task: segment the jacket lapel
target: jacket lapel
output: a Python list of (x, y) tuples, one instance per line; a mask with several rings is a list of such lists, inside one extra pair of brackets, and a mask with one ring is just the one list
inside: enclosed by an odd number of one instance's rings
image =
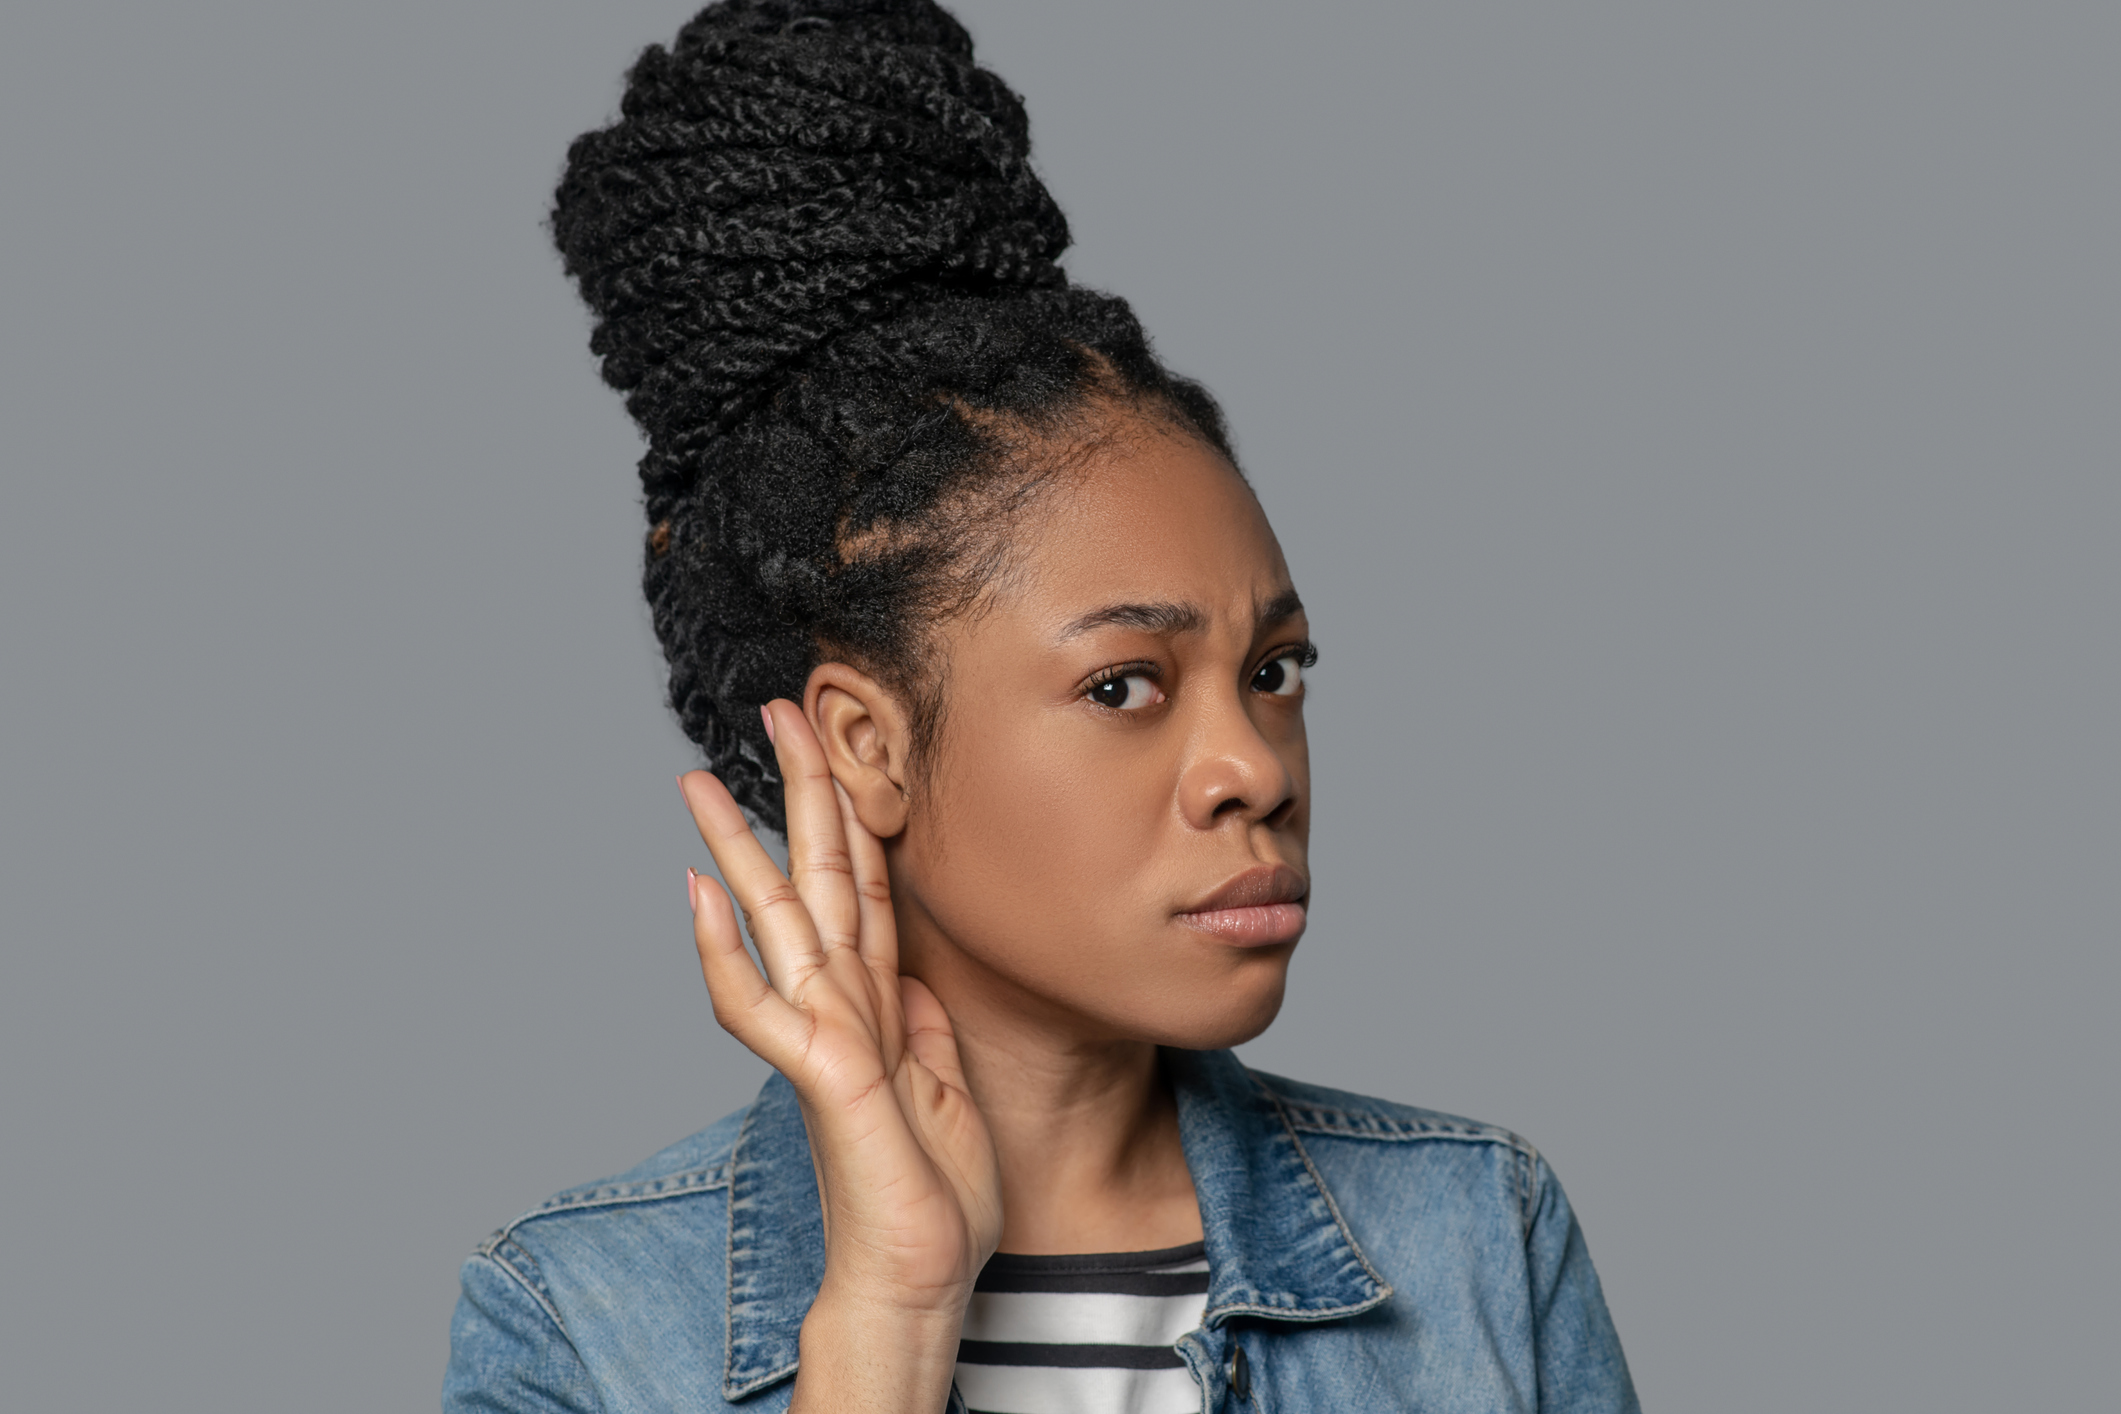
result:
[(1394, 1293), (1364, 1255), (1278, 1103), (1229, 1051), (1197, 1052), (1167, 1050), (1162, 1053), (1177, 1096), (1182, 1143), (1198, 1196), (1211, 1275), (1206, 1324), (1213, 1328), (1236, 1314), (1307, 1323), (1344, 1318), (1383, 1304)]

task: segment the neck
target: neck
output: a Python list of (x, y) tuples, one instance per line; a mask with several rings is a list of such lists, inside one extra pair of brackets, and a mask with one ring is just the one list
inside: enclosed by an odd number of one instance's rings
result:
[(1024, 1255), (1148, 1250), (1197, 1241), (1202, 1232), (1196, 1197), (1180, 1141), (1175, 1101), (1152, 1042), (1094, 1036), (1086, 1018), (1072, 1018), (1024, 994), (938, 935), (914, 941), (919, 928), (902, 930), (902, 966), (934, 990), (952, 1020), (967, 1084), (993, 1138), (1000, 1167), (1004, 1221), (1000, 1250)]

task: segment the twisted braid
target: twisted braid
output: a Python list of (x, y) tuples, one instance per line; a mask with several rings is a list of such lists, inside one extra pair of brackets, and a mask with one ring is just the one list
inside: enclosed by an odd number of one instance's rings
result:
[(1037, 444), (1094, 404), (1117, 401), (1152, 409), (1228, 453), (1221, 415), (1203, 389), (1164, 370), (1123, 300), (1071, 286), (1056, 262), (1069, 243), (1066, 221), (1029, 165), (1029, 123), (1020, 97), (974, 61), (970, 35), (932, 0), (722, 0), (688, 22), (670, 48), (649, 47), (631, 70), (617, 121), (572, 143), (551, 224), (566, 267), (596, 319), (591, 346), (648, 441), (640, 467), (650, 525), (644, 586), (669, 664), (671, 706), (740, 803), (773, 829), (784, 829), (777, 780), (756, 707), (774, 696), (796, 697), (822, 653), (854, 660), (908, 699), (921, 741), (933, 737), (936, 701), (919, 687), (929, 629), (1000, 569), (1013, 514), (1042, 476)]

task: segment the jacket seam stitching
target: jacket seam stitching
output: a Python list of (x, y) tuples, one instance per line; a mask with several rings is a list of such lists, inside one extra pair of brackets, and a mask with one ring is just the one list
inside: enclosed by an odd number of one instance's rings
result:
[(1499, 1127), (1474, 1124), (1462, 1126), (1415, 1120), (1401, 1120), (1379, 1115), (1359, 1115), (1337, 1107), (1298, 1103), (1274, 1090), (1255, 1075), (1253, 1080), (1285, 1110), (1285, 1121), (1292, 1129), (1302, 1132), (1389, 1142), (1413, 1142), (1436, 1139), (1503, 1144), (1535, 1158), (1536, 1148), (1521, 1136)]
[(725, 1384), (724, 1391), (726, 1397), (732, 1400), (744, 1398), (783, 1380), (798, 1371), (800, 1359), (790, 1362), (752, 1380), (741, 1386), (732, 1387)]
[(558, 1332), (579, 1357), (579, 1353), (560, 1315), (544, 1294), (507, 1258), (500, 1254), (498, 1242), (489, 1242), (482, 1251), (482, 1255), (518, 1284), (552, 1322)]
[[(1508, 1148), (1512, 1154), (1511, 1173), (1513, 1194), (1518, 1210), (1521, 1230), (1528, 1241), (1532, 1227), (1534, 1166), (1539, 1162), (1536, 1147), (1511, 1131), (1495, 1129), (1472, 1130), (1374, 1117), (1369, 1125), (1357, 1126), (1347, 1111), (1325, 1106), (1303, 1106), (1304, 1111), (1321, 1116), (1341, 1116), (1349, 1121), (1344, 1127), (1320, 1121), (1306, 1121), (1289, 1114), (1285, 1119), (1292, 1131), (1387, 1143), (1445, 1142), (1494, 1144)], [(1283, 1098), (1262, 1083), (1262, 1087), (1281, 1104)]]
[(735, 1304), (734, 1269), (734, 1172), (744, 1141), (749, 1135), (759, 1102), (755, 1101), (746, 1113), (726, 1164), (726, 1180), (732, 1196), (726, 1211), (724, 1342), (725, 1359), (723, 1388), (724, 1398), (732, 1402), (747, 1397), (788, 1377), (799, 1368), (800, 1358), (749, 1380), (740, 1385), (736, 1383), (733, 1313)]
[(1521, 1154), (1528, 1152), (1531, 1146), (1519, 1137), (1505, 1133), (1496, 1134), (1435, 1129), (1415, 1131), (1384, 1131), (1366, 1128), (1342, 1127), (1310, 1122), (1291, 1117), (1289, 1124), (1296, 1132), (1390, 1143), (1444, 1142), (1489, 1143), (1511, 1148)]
[(728, 1161), (729, 1195), (725, 1213), (724, 1290), (724, 1371), (723, 1390), (725, 1398), (731, 1402), (740, 1397), (735, 1381), (734, 1282), (735, 1211), (734, 1174), (755, 1115), (757, 1100), (747, 1109), (732, 1145)]
[[(1380, 1295), (1365, 1301), (1320, 1308), (1288, 1308), (1255, 1303), (1231, 1303), (1216, 1307), (1203, 1317), (1204, 1327), (1209, 1316), (1216, 1318), (1219, 1323), (1233, 1315), (1248, 1315), (1292, 1323), (1314, 1323), (1358, 1313), (1372, 1308), (1381, 1300), (1396, 1294), (1394, 1288), (1380, 1280)], [(1363, 1258), (1359, 1249), (1354, 1249), (1359, 1261)]]
[(500, 1230), (500, 1235), (512, 1235), (518, 1227), (545, 1217), (563, 1213), (662, 1202), (720, 1190), (731, 1185), (725, 1164), (717, 1168), (692, 1171), (707, 1176), (705, 1181), (651, 1193), (616, 1194), (570, 1200), (555, 1199), (512, 1220)]
[(1394, 1289), (1372, 1265), (1346, 1222), (1330, 1189), (1317, 1169), (1297, 1133), (1281, 1097), (1254, 1077), (1254, 1084), (1268, 1099), (1291, 1141), (1299, 1158), (1316, 1187), (1348, 1248), (1378, 1290), (1372, 1301), (1335, 1308), (1331, 1314), (1351, 1313), (1383, 1301), (1394, 1294)]

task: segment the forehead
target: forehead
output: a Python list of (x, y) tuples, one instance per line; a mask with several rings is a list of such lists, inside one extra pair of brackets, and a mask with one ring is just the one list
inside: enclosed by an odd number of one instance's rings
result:
[(1070, 622), (1087, 610), (1115, 602), (1190, 604), (1216, 619), (1249, 626), (1253, 610), (1292, 587), (1283, 555), (1256, 497), (1228, 461), (1193, 437), (1154, 426), (1128, 426), (1092, 447), (1075, 467), (1037, 499), (1015, 537), (1018, 574), (1013, 608), (1054, 625)]

